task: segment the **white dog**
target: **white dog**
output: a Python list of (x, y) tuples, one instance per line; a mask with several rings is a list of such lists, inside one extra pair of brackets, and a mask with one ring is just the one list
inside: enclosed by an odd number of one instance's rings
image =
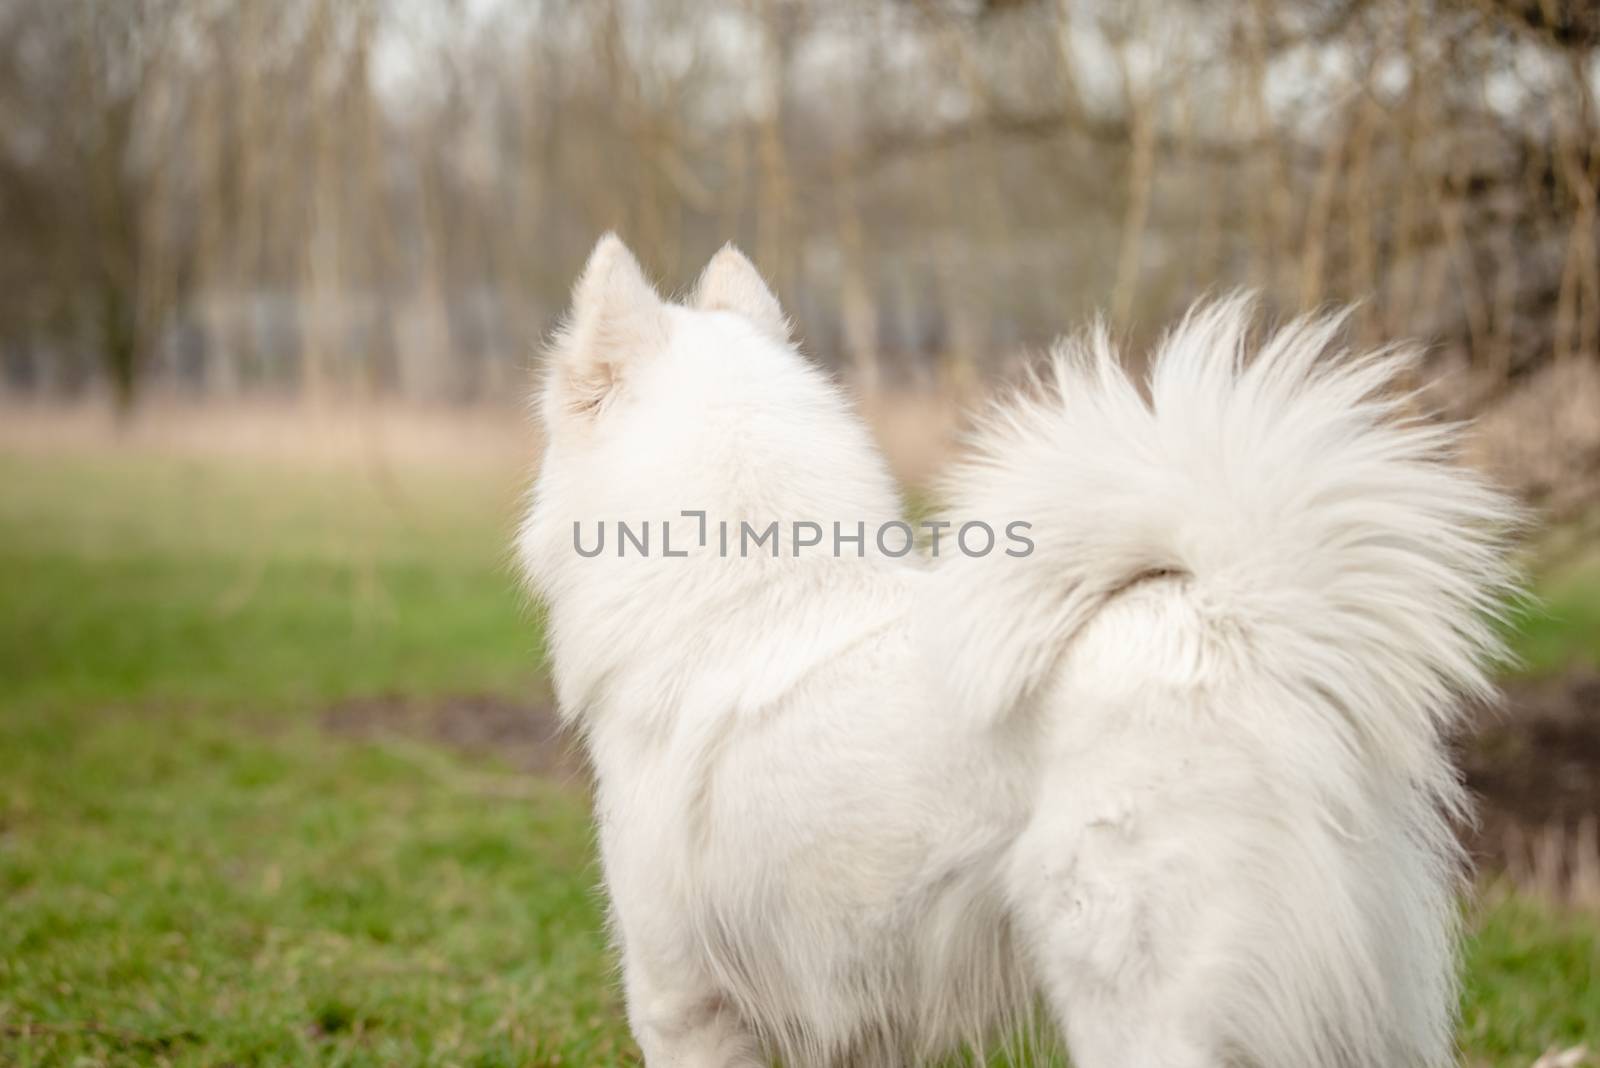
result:
[[(1103, 333), (1059, 352), (1050, 389), (991, 416), (947, 494), (950, 523), (938, 560), (901, 555), (898, 494), (867, 434), (835, 387), (791, 345), (783, 312), (750, 263), (730, 246), (710, 263), (686, 306), (661, 301), (621, 242), (609, 235), (595, 248), (552, 354), (540, 403), (549, 441), (518, 548), (530, 584), (546, 603), (558, 700), (583, 734), (597, 774), (600, 839), (631, 1024), (650, 1067), (914, 1065), (1015, 1034), (1042, 1004), (1079, 1068), (1430, 1068), (1452, 1062), (1453, 948), (1460, 861), (1449, 823), (1464, 801), (1441, 743), (1462, 696), (1487, 693), (1493, 604), (1504, 588), (1508, 503), (1450, 462), (1448, 432), (1406, 417), (1389, 391), (1405, 356), (1331, 353), (1336, 321), (1306, 320), (1276, 332), (1246, 361), (1248, 306), (1231, 300), (1191, 314), (1156, 353), (1148, 401), (1124, 374)], [(981, 529), (1019, 535), (986, 552)]]

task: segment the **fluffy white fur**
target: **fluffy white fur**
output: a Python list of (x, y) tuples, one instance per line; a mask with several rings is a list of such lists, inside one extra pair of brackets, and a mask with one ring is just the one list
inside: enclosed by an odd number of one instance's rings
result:
[[(540, 397), (549, 442), (518, 548), (530, 585), (545, 601), (559, 701), (584, 736), (597, 773), (600, 842), (632, 1026), (650, 1067), (913, 1065), (1014, 1032), (1042, 1002), (1078, 1067), (1432, 1068), (1452, 1062), (1454, 900), (1460, 859), (1448, 823), (1464, 803), (1441, 744), (1461, 697), (1488, 691), (1483, 665), (1496, 649), (1486, 618), (1505, 585), (1506, 502), (1450, 463), (1448, 431), (1407, 419), (1390, 390), (1405, 356), (1333, 352), (1334, 320), (1307, 320), (1278, 331), (1247, 361), (1248, 305), (1233, 300), (1196, 312), (1160, 346), (1148, 401), (1125, 376), (1103, 334), (1061, 350), (1048, 391), (993, 413), (949, 489), (952, 520), (1031, 521), (1035, 554), (916, 562), (810, 552), (727, 557), (697, 545), (699, 509), (709, 521), (882, 523), (899, 516), (897, 493), (868, 437), (837, 391), (790, 346), (782, 313), (750, 263), (730, 247), (712, 261), (687, 307), (660, 301), (621, 242), (607, 236), (587, 265)], [(685, 558), (577, 554), (572, 523), (667, 521)]]

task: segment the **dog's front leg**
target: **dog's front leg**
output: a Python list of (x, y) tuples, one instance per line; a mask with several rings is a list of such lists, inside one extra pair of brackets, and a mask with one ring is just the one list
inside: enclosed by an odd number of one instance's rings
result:
[(763, 1068), (768, 1063), (751, 1033), (715, 986), (694, 967), (666, 969), (650, 963), (637, 953), (627, 952), (625, 967), (625, 987), (630, 1025), (648, 1068)]

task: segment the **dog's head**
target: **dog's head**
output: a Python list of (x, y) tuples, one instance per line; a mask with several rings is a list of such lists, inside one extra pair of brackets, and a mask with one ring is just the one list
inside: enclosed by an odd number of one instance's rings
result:
[[(793, 523), (874, 525), (897, 518), (899, 501), (894, 485), (861, 422), (833, 384), (796, 349), (779, 303), (749, 260), (730, 244), (710, 261), (691, 296), (682, 305), (661, 299), (621, 240), (608, 234), (598, 242), (575, 288), (572, 311), (550, 347), (538, 402), (547, 444), (517, 552), (531, 587), (549, 605), (556, 625), (566, 605), (607, 603), (604, 610), (694, 596), (708, 581), (749, 583), (760, 570), (803, 566), (789, 549)], [(744, 521), (760, 529), (776, 521), (782, 538), (778, 560), (765, 547), (752, 554), (719, 551), (719, 525), (728, 523), (735, 540)], [(648, 552), (619, 540), (619, 522), (637, 533), (648, 523)], [(669, 524), (671, 550), (700, 560), (666, 556), (664, 540)], [(705, 512), (703, 521), (684, 512)]]

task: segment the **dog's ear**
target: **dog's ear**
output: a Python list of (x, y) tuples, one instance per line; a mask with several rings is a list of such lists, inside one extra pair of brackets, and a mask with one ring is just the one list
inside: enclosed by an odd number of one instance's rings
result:
[(790, 325), (777, 300), (751, 261), (731, 242), (716, 253), (700, 276), (693, 304), (701, 310), (723, 310), (738, 313), (775, 340), (785, 343), (790, 339)]
[(588, 412), (595, 411), (626, 376), (629, 363), (664, 346), (667, 336), (667, 310), (631, 252), (615, 234), (609, 232), (599, 239), (574, 289), (573, 305), (569, 320), (554, 344), (551, 389), (569, 411)]

